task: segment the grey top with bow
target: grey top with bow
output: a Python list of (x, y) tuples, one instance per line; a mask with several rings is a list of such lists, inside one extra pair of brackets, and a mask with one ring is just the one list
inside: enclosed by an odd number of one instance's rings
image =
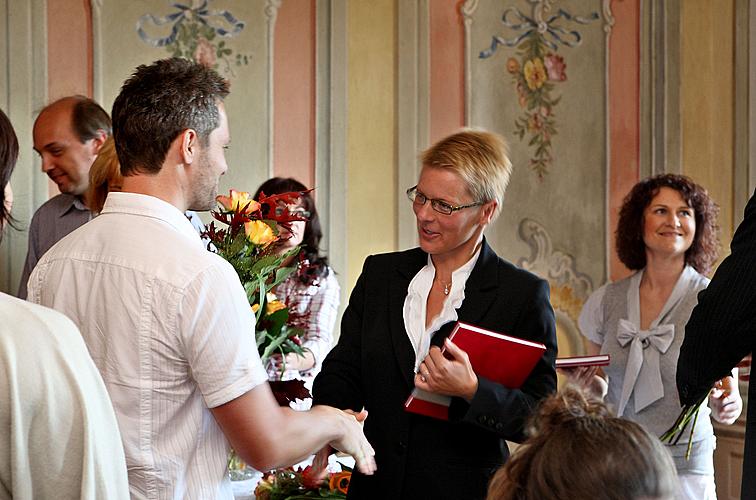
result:
[[(658, 437), (671, 426), (681, 409), (675, 383), (676, 366), (687, 320), (696, 304), (698, 292), (707, 286), (709, 280), (686, 265), (663, 309), (647, 330), (641, 330), (639, 290), (643, 270), (623, 280), (605, 285), (589, 297), (581, 313), (579, 322), (582, 332), (590, 341), (602, 346), (601, 352), (611, 354), (611, 364), (603, 369), (610, 379), (606, 401), (615, 407), (618, 415), (641, 424)], [(694, 443), (690, 461), (685, 461), (684, 456), (689, 435), (685, 433), (678, 445), (670, 448), (679, 473), (696, 474), (712, 474), (714, 439), (709, 407), (703, 406), (699, 415), (693, 439)]]

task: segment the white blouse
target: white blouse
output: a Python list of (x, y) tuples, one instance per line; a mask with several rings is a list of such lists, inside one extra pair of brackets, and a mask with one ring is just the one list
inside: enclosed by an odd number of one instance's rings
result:
[(442, 326), (447, 323), (458, 319), (457, 310), (461, 305), (465, 297), (464, 289), (467, 281), (476, 263), (480, 253), (480, 247), (471, 259), (452, 273), (452, 285), (449, 295), (445, 298), (442, 310), (439, 315), (432, 319), (430, 326), (426, 330), (425, 323), (427, 307), (427, 300), (432, 286), (436, 271), (430, 255), (428, 257), (428, 262), (414, 277), (409, 285), (403, 308), (403, 315), (405, 328), (415, 351), (416, 359), (414, 368), (416, 373), (421, 363), (428, 354), (433, 334)]

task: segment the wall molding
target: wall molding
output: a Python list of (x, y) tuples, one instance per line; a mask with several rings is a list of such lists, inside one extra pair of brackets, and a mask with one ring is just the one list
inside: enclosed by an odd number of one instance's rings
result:
[(0, 43), (0, 105), (11, 121), (18, 137), (19, 145), (19, 157), (11, 181), (14, 192), (13, 216), (19, 221), (22, 230), (18, 231), (8, 228), (4, 233), (0, 247), (0, 286), (3, 291), (15, 295), (26, 256), (28, 237), (26, 229), (34, 211), (48, 199), (48, 177), (42, 173), (34, 156), (31, 131), (37, 111), (43, 107), (47, 100), (47, 6), (45, 0), (33, 0), (22, 2), (11, 0), (0, 0), (0, 25), (5, 35)]
[(92, 42), (93, 80), (92, 84), (93, 94), (93, 99), (99, 103), (103, 103), (103, 80), (102, 76), (103, 68), (102, 54), (103, 50), (102, 43), (102, 14), (103, 0), (90, 0), (92, 24), (92, 34), (93, 38)]
[(466, 0), (460, 7), (460, 12), (462, 16), (464, 28), (465, 45), (464, 52), (465, 56), (464, 67), (465, 74), (464, 77), (465, 115), (465, 125), (469, 126), (472, 121), (471, 89), (472, 67), (473, 58), (471, 36), (473, 20), (473, 16), (478, 6), (478, 0)]
[(682, 142), (682, 130), (680, 120), (680, 52), (680, 5), (676, 2), (657, 2), (653, 0), (641, 0), (641, 39), (640, 80), (641, 84), (640, 157), (639, 173), (641, 178), (655, 174), (668, 172), (681, 174)]
[[(348, 62), (347, 27), (348, 0), (316, 0), (316, 98), (315, 181), (319, 215), (324, 232), (324, 239), (321, 246), (329, 258), (330, 265), (340, 277), (342, 284), (347, 275), (348, 240), (347, 235), (346, 196), (348, 184), (346, 156), (348, 97)], [(340, 305), (338, 317), (340, 317), (348, 301), (348, 288), (342, 285), (340, 292)], [(340, 322), (335, 322), (334, 339), (338, 338), (340, 331)]]
[(610, 47), (612, 32), (615, 22), (611, 7), (611, 0), (602, 0), (602, 16), (604, 20), (605, 44), (605, 155), (605, 170), (604, 215), (605, 240), (604, 244), (604, 271), (606, 279), (611, 276), (612, 252), (611, 233), (612, 235), (611, 218), (611, 196), (612, 162), (611, 95), (610, 62), (611, 54)]
[(264, 9), (264, 13), (266, 20), (267, 56), (266, 62), (267, 70), (267, 78), (268, 82), (267, 89), (266, 109), (268, 120), (267, 155), (267, 178), (271, 178), (275, 175), (274, 168), (273, 140), (274, 136), (274, 71), (275, 37), (275, 29), (278, 12), (283, 0), (267, 0)]
[(1, 11), (6, 17), (1, 21), (7, 34), (4, 58), (7, 71), (4, 80), (3, 108), (15, 128), (19, 143), (19, 158), (11, 180), (14, 191), (13, 215), (21, 222), (22, 231), (6, 230), (2, 242), (2, 261), (0, 281), (4, 291), (15, 295), (26, 255), (28, 236), (26, 229), (35, 210), (47, 200), (48, 182), (46, 175), (41, 172), (33, 153), (33, 140), (31, 133), (36, 113), (47, 101), (47, 8), (45, 0), (33, 0), (29, 2), (20, 2), (9, 0)]
[(411, 211), (408, 211), (405, 190), (416, 183), (421, 167), (418, 158), (418, 152), (429, 146), (430, 94), (430, 6), (428, 0), (420, 0), (416, 2), (399, 2), (397, 6), (398, 12), (397, 26), (398, 48), (397, 85), (397, 192), (397, 242), (399, 250), (417, 246), (417, 233), (415, 219)]

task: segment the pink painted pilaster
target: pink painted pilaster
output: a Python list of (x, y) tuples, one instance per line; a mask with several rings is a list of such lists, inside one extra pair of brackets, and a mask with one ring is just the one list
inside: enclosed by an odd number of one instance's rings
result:
[(464, 52), (464, 27), (460, 10), (463, 0), (433, 0), (429, 2), (430, 16), (430, 142), (433, 143), (465, 125)]
[(277, 15), (274, 39), (273, 118), (274, 122), (273, 139), (273, 158), (274, 172), (276, 176), (293, 177), (309, 187), (314, 187), (315, 171), (315, 131), (316, 81), (315, 60), (316, 48), (315, 43), (316, 15), (315, 0), (283, 1)]
[(609, 232), (608, 236), (610, 250), (609, 279), (616, 280), (628, 275), (628, 271), (616, 256), (614, 238), (620, 208), (624, 197), (639, 179), (639, 147), (640, 79), (640, 0), (615, 0), (610, 4), (615, 21), (609, 44), (609, 117), (610, 161), (608, 187), (609, 205)]

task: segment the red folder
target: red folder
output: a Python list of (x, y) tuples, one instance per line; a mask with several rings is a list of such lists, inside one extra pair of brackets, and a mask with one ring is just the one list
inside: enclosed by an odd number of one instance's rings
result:
[(567, 357), (557, 358), (555, 362), (556, 368), (569, 368), (585, 366), (606, 366), (610, 364), (610, 354), (599, 354), (601, 355)]
[[(464, 323), (458, 322), (448, 337), (459, 347), (466, 352), (476, 375), (494, 381), (512, 389), (519, 388), (531, 372), (536, 363), (542, 356), (546, 349), (545, 345), (495, 332)], [(448, 420), (448, 408), (451, 401), (451, 397), (434, 394), (415, 388), (405, 403), (406, 411), (441, 419)]]

